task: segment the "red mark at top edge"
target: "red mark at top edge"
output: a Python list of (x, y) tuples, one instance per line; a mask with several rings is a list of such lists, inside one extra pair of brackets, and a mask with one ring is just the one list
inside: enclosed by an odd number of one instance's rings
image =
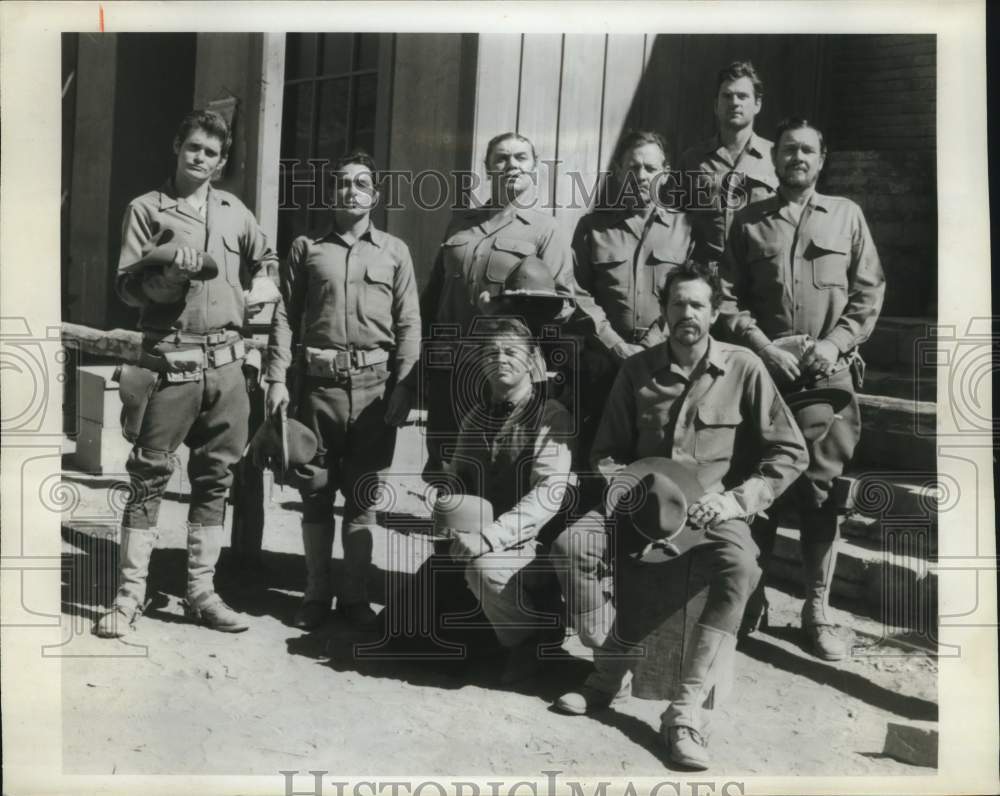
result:
[(103, 33), (105, 29), (104, 20), (104, 11), (103, 6), (99, 6), (99, 31)]

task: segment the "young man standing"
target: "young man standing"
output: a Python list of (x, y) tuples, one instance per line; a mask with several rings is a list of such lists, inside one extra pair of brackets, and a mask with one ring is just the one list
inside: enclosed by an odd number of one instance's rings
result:
[[(186, 614), (217, 631), (238, 632), (249, 628), (243, 616), (226, 605), (214, 590), (214, 570), (221, 551), (226, 494), (232, 482), (231, 468), (240, 458), (246, 443), (249, 403), (241, 362), (246, 354), (241, 334), (247, 308), (279, 298), (275, 285), (277, 260), (252, 214), (235, 196), (210, 185), (225, 163), (232, 140), (227, 122), (213, 111), (194, 111), (183, 120), (173, 141), (176, 164), (173, 176), (158, 189), (132, 200), (125, 214), (116, 288), (125, 303), (140, 309), (140, 324), (150, 355), (144, 367), (125, 365), (121, 381), (126, 406), (125, 431), (135, 445), (126, 464), (133, 485), (124, 514), (119, 570), (120, 586), (111, 610), (98, 621), (94, 631), (104, 637), (124, 636), (143, 609), (150, 556), (157, 538), (156, 524), (162, 496), (173, 470), (172, 455), (182, 442), (190, 447)], [(152, 262), (168, 246), (173, 256), (168, 265)]]
[[(648, 457), (665, 457), (689, 468), (705, 492), (687, 507), (687, 523), (705, 533), (687, 553), (709, 585), (706, 606), (685, 645), (685, 658), (670, 706), (662, 717), (661, 733), (673, 762), (696, 769), (708, 768), (707, 723), (701, 707), (718, 675), (719, 663), (734, 646), (744, 609), (760, 573), (748, 519), (769, 506), (806, 468), (806, 446), (792, 415), (758, 357), (743, 347), (717, 342), (708, 333), (718, 316), (722, 295), (719, 279), (711, 265), (691, 262), (674, 269), (666, 278), (661, 307), (670, 340), (631, 357), (622, 367), (612, 389), (591, 454), (592, 464), (609, 482), (630, 464)], [(580, 691), (564, 694), (555, 705), (560, 711), (582, 715), (627, 697), (628, 647), (611, 633), (612, 614), (600, 578), (610, 558), (614, 568), (615, 523), (600, 510), (583, 516), (558, 537), (552, 548), (555, 560), (567, 563), (568, 570), (559, 570), (568, 604), (578, 608), (571, 620), (584, 644), (594, 648), (594, 672)]]
[(298, 419), (312, 429), (320, 443), (310, 477), (298, 480), (303, 502), (302, 530), (307, 572), (305, 595), (293, 622), (298, 628), (315, 629), (327, 619), (333, 594), (330, 570), (334, 532), (333, 505), (338, 488), (345, 498), (342, 526), (345, 573), (340, 585), (337, 609), (352, 625), (365, 626), (375, 618), (368, 600), (366, 576), (372, 557), (374, 478), (393, 461), (397, 427), (405, 421), (413, 402), (413, 368), (420, 355), (420, 316), (415, 277), (408, 247), (399, 239), (375, 228), (369, 216), (378, 199), (375, 162), (366, 153), (356, 152), (341, 158), (334, 166), (335, 202), (329, 231), (318, 237), (299, 236), (292, 244), (281, 286), (283, 301), (277, 311), (269, 349), (267, 410), (271, 414), (290, 403), (286, 374), (295, 352), (296, 380), (294, 410)]
[(754, 133), (754, 120), (762, 106), (763, 84), (750, 61), (735, 61), (719, 72), (713, 110), (718, 126), (717, 133), (687, 149), (682, 155), (678, 165), (683, 188), (684, 208), (688, 211), (698, 245), (705, 246), (712, 259), (719, 259), (723, 253), (727, 235), (736, 210), (773, 195), (777, 186), (770, 160), (772, 142)]

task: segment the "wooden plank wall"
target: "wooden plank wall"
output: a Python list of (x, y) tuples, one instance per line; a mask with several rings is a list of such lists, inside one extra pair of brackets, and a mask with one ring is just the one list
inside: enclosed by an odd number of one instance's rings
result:
[[(780, 118), (794, 112), (816, 117), (821, 107), (817, 97), (823, 62), (821, 36), (582, 34), (480, 34), (479, 40), (472, 167), (484, 181), (483, 161), (488, 140), (500, 131), (516, 130), (533, 140), (541, 160), (556, 164), (539, 168), (540, 195), (568, 233), (591, 204), (600, 175), (609, 169), (621, 134), (629, 128), (650, 128), (665, 134), (675, 159), (685, 147), (714, 132), (713, 103), (717, 70), (734, 59), (748, 58), (755, 63), (765, 82), (765, 100), (757, 129), (767, 136)], [(485, 186), (476, 197), (486, 199)]]

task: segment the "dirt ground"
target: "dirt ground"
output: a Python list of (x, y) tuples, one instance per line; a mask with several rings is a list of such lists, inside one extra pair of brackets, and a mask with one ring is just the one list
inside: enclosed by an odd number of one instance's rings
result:
[[(65, 567), (63, 611), (75, 657), (63, 658), (63, 768), (65, 774), (195, 774), (274, 775), (280, 770), (322, 769), (341, 775), (434, 773), (442, 775), (520, 774), (539, 778), (543, 770), (561, 770), (564, 776), (660, 776), (671, 770), (656, 729), (665, 703), (633, 699), (620, 710), (607, 710), (590, 717), (567, 717), (549, 707), (558, 695), (587, 675), (590, 655), (572, 635), (535, 681), (512, 690), (499, 687), (497, 660), (465, 668), (433, 662), (364, 662), (352, 656), (354, 641), (369, 641), (335, 620), (319, 631), (305, 634), (288, 624), (301, 595), (303, 575), (297, 493), (275, 488), (267, 505), (262, 566), (242, 568), (225, 552), (217, 583), (229, 603), (251, 615), (251, 630), (232, 636), (192, 625), (183, 618), (185, 498), (178, 494), (163, 503), (160, 538), (152, 563), (150, 609), (125, 641), (102, 640), (88, 634), (90, 623), (115, 587), (109, 566), (116, 541), (107, 513), (121, 502), (113, 479), (66, 473), (78, 498), (63, 518)], [(926, 775), (931, 769), (904, 764), (882, 754), (887, 721), (937, 721), (937, 664), (929, 652), (882, 642), (880, 624), (837, 608), (835, 618), (854, 629), (856, 653), (841, 663), (820, 662), (800, 649), (796, 628), (801, 599), (778, 588), (768, 588), (771, 628), (743, 640), (737, 653), (735, 682), (730, 700), (716, 710), (710, 748), (715, 765), (707, 775)], [(375, 562), (380, 571), (411, 570), (430, 551), (426, 537), (385, 530), (377, 534)], [(390, 484), (404, 512), (420, 513), (419, 485), (403, 476)], [(385, 599), (376, 577), (375, 601)]]

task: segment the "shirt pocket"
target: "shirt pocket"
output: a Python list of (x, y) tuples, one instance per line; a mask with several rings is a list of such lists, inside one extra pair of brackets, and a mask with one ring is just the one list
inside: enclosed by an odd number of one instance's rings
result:
[(490, 250), (485, 275), (487, 286), (492, 292), (497, 292), (515, 268), (525, 257), (536, 254), (536, 245), (532, 242), (519, 239), (499, 237), (494, 240)]
[(464, 231), (448, 237), (441, 245), (441, 250), (445, 275), (454, 278), (464, 278), (465, 262), (472, 238)]
[(225, 262), (223, 264), (219, 264), (220, 270), (224, 271), (226, 281), (231, 285), (235, 287), (242, 287), (241, 280), (241, 271), (242, 257), (239, 244), (237, 240), (227, 237), (223, 237), (223, 245), (222, 249)]
[(367, 265), (365, 270), (363, 295), (364, 303), (364, 314), (370, 319), (376, 319), (387, 325), (391, 325), (393, 290), (395, 267), (394, 263), (387, 261), (376, 261)]
[(712, 407), (703, 405), (698, 407), (694, 423), (695, 433), (695, 458), (701, 462), (712, 462), (732, 459), (736, 432), (742, 418), (737, 406)]
[(813, 281), (816, 288), (823, 289), (830, 289), (835, 288), (846, 289), (848, 285), (848, 270), (850, 262), (850, 241), (846, 235), (815, 237), (810, 243), (805, 256), (812, 261)]

